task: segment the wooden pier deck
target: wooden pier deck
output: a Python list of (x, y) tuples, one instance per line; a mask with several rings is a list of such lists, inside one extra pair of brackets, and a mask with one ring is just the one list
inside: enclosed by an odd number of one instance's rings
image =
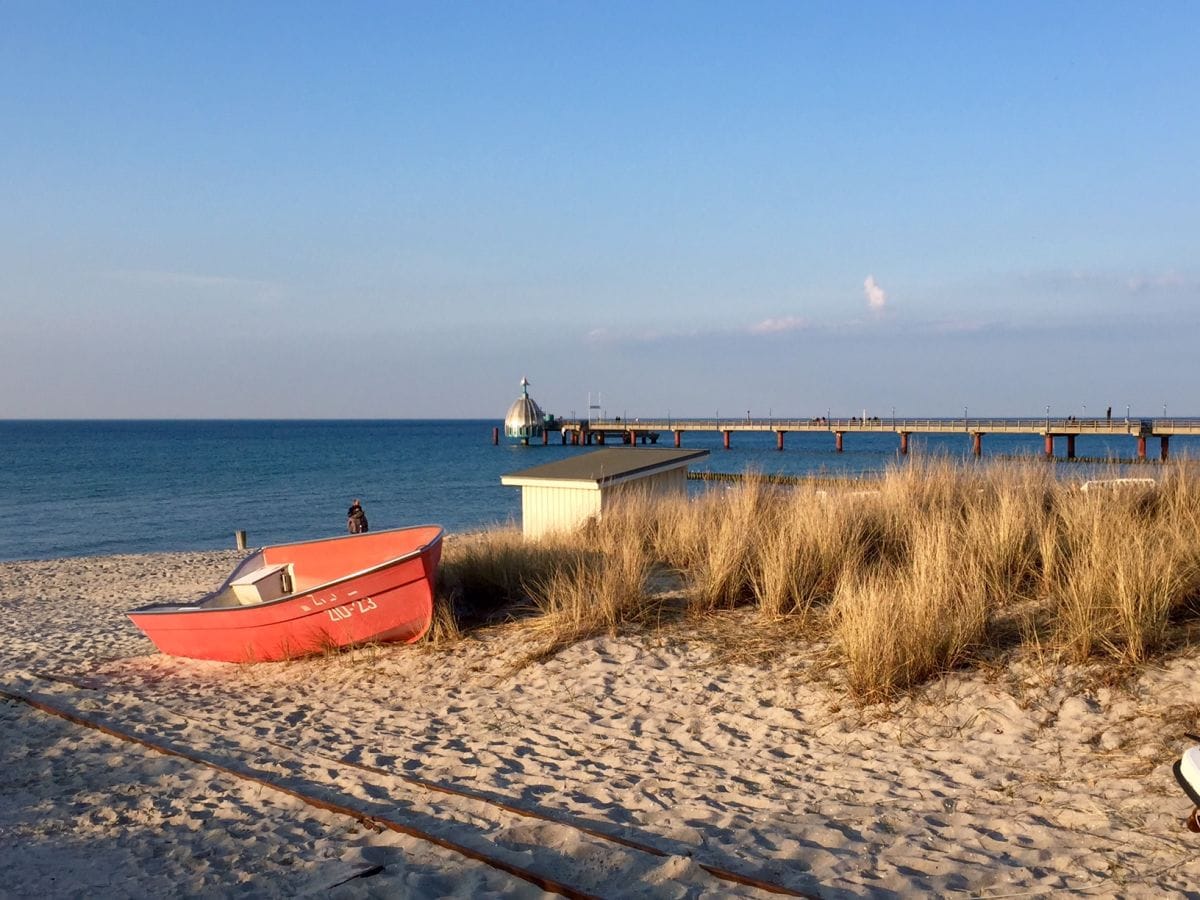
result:
[(1160, 441), (1160, 459), (1168, 459), (1170, 437), (1176, 435), (1200, 435), (1200, 418), (1070, 418), (1045, 417), (1025, 418), (892, 418), (868, 417), (793, 419), (786, 418), (688, 419), (665, 418), (659, 419), (561, 421), (562, 440), (574, 444), (608, 443), (657, 443), (665, 433), (672, 433), (674, 446), (681, 447), (687, 432), (714, 432), (722, 434), (724, 447), (729, 449), (734, 433), (754, 432), (775, 434), (778, 450), (784, 450), (786, 433), (825, 432), (834, 436), (836, 451), (843, 451), (845, 434), (890, 432), (897, 435), (901, 454), (907, 454), (910, 434), (966, 434), (971, 436), (974, 455), (981, 455), (984, 436), (990, 434), (1025, 434), (1042, 436), (1045, 443), (1045, 456), (1053, 459), (1056, 439), (1065, 438), (1068, 459), (1075, 458), (1075, 441), (1079, 435), (1127, 435), (1135, 441), (1138, 459), (1145, 459), (1148, 438), (1157, 437)]

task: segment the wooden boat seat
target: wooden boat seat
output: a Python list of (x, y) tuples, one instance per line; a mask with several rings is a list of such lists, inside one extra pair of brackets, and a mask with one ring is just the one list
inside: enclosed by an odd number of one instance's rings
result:
[(243, 606), (277, 599), (292, 593), (292, 583), (289, 564), (277, 564), (265, 566), (251, 571), (231, 582), (230, 587), (236, 600)]

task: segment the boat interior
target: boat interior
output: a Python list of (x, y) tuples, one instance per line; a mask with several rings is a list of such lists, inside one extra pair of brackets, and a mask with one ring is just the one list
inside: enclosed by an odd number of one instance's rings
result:
[(217, 608), (248, 606), (273, 601), (348, 577), (352, 574), (417, 554), (442, 538), (442, 529), (438, 526), (420, 526), (411, 528), (371, 533), (347, 538), (326, 539), (264, 548), (244, 559), (219, 588), (195, 603), (196, 608)]

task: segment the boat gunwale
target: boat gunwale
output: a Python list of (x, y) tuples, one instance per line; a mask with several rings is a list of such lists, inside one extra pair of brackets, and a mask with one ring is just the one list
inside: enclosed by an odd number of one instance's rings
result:
[(314, 540), (302, 540), (260, 547), (241, 561), (219, 587), (200, 598), (187, 604), (156, 603), (125, 611), (127, 616), (140, 615), (185, 614), (220, 612), (225, 613), (236, 613), (242, 611), (252, 611), (299, 600), (304, 597), (351, 580), (388, 568), (422, 555), (445, 538), (445, 530), (441, 525), (425, 524), (378, 531), (375, 535), (432, 528), (437, 528), (437, 533), (431, 540), (400, 556), (387, 559), (381, 563), (317, 585), (303, 591), (295, 592), (270, 600), (239, 606), (205, 607), (201, 604), (218, 595), (231, 584), (246, 561), (270, 549), (352, 539), (357, 536), (338, 535)]

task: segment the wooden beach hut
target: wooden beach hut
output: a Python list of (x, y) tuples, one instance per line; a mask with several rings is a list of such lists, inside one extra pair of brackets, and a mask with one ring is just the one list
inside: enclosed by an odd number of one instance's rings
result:
[(686, 492), (687, 469), (690, 463), (708, 455), (708, 450), (694, 450), (624, 447), (600, 449), (502, 476), (502, 484), (522, 488), (522, 528), (525, 538), (536, 538), (551, 532), (569, 530), (598, 515), (621, 494), (633, 490), (661, 495)]

